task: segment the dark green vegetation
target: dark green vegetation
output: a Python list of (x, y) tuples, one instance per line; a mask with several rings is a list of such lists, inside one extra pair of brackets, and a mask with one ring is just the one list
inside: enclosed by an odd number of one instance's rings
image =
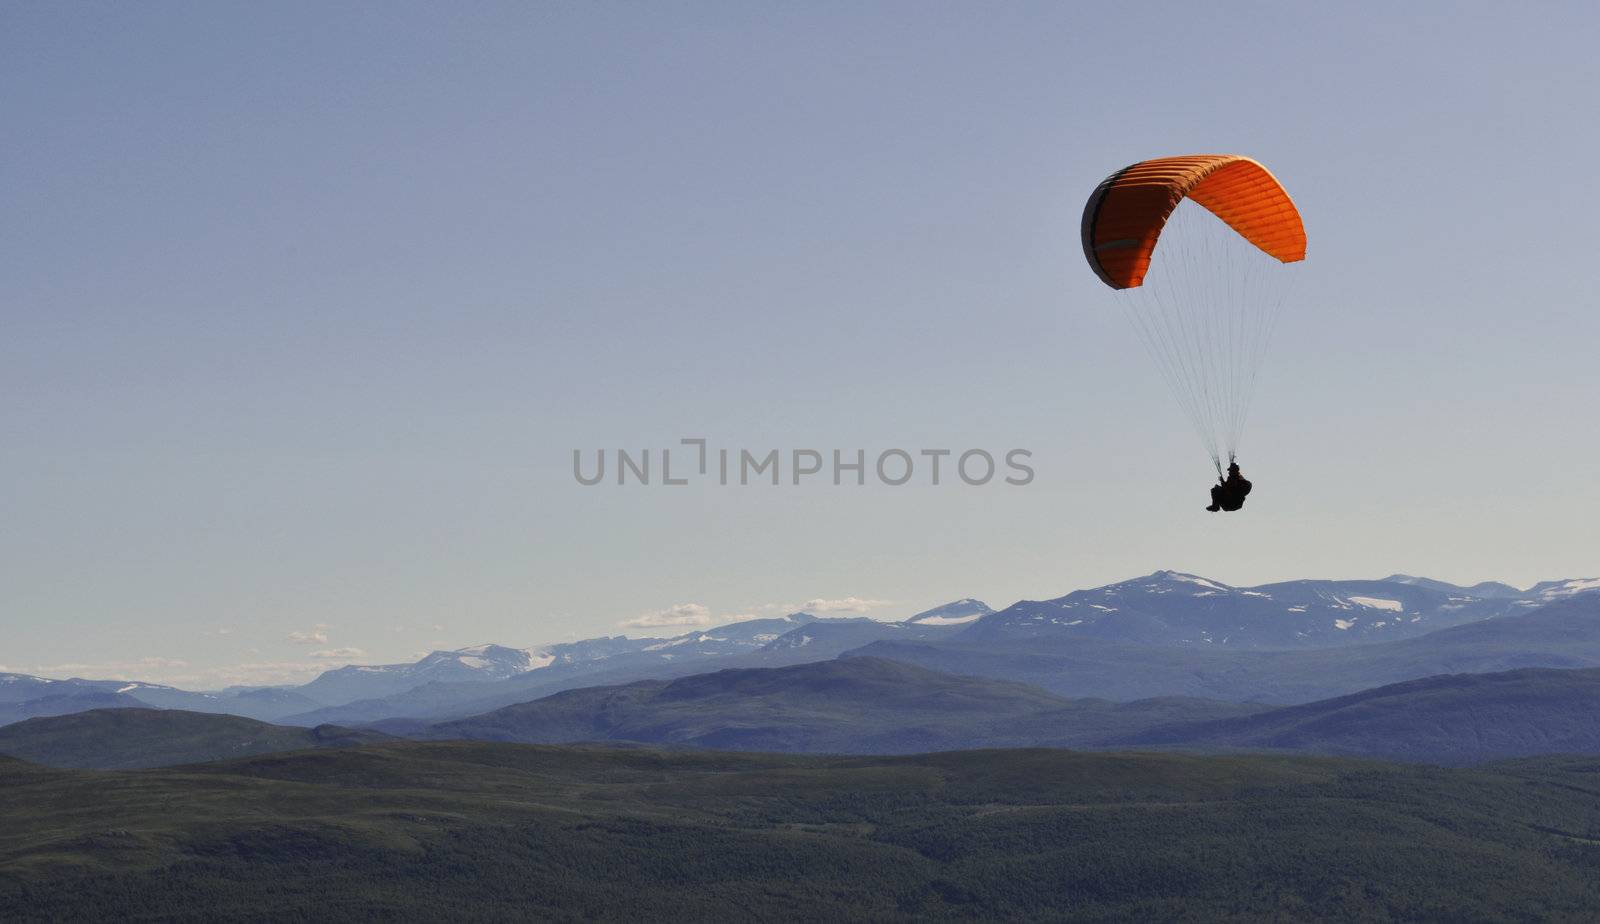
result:
[(822, 753), (905, 753), (990, 746), (1086, 746), (1171, 723), (1248, 715), (1263, 707), (1176, 698), (1125, 703), (1064, 699), (1026, 685), (937, 673), (919, 667), (872, 658), (853, 658), (771, 669), (726, 670), (682, 678), (573, 690), (470, 718), (415, 730), (423, 737), (545, 743), (615, 740), (739, 750)]
[(1221, 748), (1285, 749), (1321, 754), (1376, 757), (1446, 764), (1460, 764), (1540, 754), (1600, 754), (1600, 670), (1529, 669), (1499, 673), (1450, 675), (1406, 682), (1342, 697), (1248, 716), (1157, 729), (1125, 738), (1125, 744)]
[(836, 758), (460, 743), (400, 743), (293, 753), (174, 770), (118, 772), (48, 770), (0, 758), (0, 920), (524, 920), (543, 917), (650, 920), (758, 919), (1391, 920), (1594, 920), (1600, 901), (1600, 761), (1557, 758), (1462, 771), (1315, 758), (1094, 754), (1042, 750), (961, 752), (909, 757)]
[(75, 714), (33, 719), (0, 728), (0, 754), (54, 767), (112, 769), (133, 769), (210, 761), (306, 748), (375, 743), (389, 737), (379, 733), (326, 726), (311, 729), (277, 726), (235, 716), (146, 709), (105, 709)]

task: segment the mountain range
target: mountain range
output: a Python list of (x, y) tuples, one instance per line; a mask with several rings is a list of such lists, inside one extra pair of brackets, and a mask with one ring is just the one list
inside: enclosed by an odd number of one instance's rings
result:
[(1273, 751), (1458, 765), (1540, 755), (1600, 753), (1600, 670), (1537, 669), (1428, 677), (1307, 704), (1277, 708), (1181, 698), (1162, 698), (1125, 703), (1059, 697), (1026, 685), (950, 675), (895, 662), (859, 657), (777, 668), (724, 670), (671, 680), (572, 690), (462, 720), (429, 724), (395, 720), (364, 730), (278, 726), (230, 716), (173, 710), (111, 709), (29, 720), (0, 729), (0, 754), (50, 766), (119, 769), (189, 764), (276, 752), (382, 743), (393, 738), (547, 744), (596, 743), (781, 753), (896, 754), (1001, 747), (1064, 747), (1087, 750)]
[[(1244, 671), (1250, 683), (1208, 683), (1183, 674), (1198, 661), (1203, 675), (1213, 653), (1337, 650), (1418, 637), (1442, 629), (1529, 612), (1544, 604), (1600, 585), (1600, 581), (1548, 581), (1524, 591), (1490, 582), (1470, 589), (1401, 574), (1375, 581), (1303, 581), (1239, 588), (1180, 572), (1166, 571), (1041, 602), (1020, 602), (997, 612), (975, 599), (959, 600), (894, 623), (861, 618), (822, 619), (801, 612), (775, 620), (755, 620), (664, 639), (605, 638), (549, 647), (550, 664), (507, 677), (470, 682), (423, 681), (400, 693), (382, 693), (299, 713), (283, 713), (277, 719), (302, 724), (357, 724), (398, 717), (425, 719), (463, 718), (568, 689), (685, 676), (710, 669), (772, 667), (822, 660), (853, 652), (922, 663), (939, 670), (1035, 683), (1068, 696), (1127, 700), (1166, 696), (1282, 702), (1306, 701), (1362, 687), (1300, 684), (1267, 665)], [(992, 671), (983, 668), (999, 651), (1004, 662), (1019, 648), (1027, 658), (1068, 650), (1091, 659), (1108, 645), (1120, 653), (1105, 660), (1105, 669), (1033, 671), (1006, 664)], [(1146, 678), (1139, 666), (1151, 659), (1171, 665)], [(1379, 676), (1373, 685), (1442, 671)], [(1574, 666), (1558, 660), (1544, 666)]]
[(1042, 631), (1031, 636), (975, 639), (965, 632), (952, 639), (924, 642), (879, 641), (848, 652), (844, 656), (869, 656), (918, 664), (938, 671), (1034, 684), (1060, 695), (1130, 700), (1158, 696), (1182, 696), (1288, 705), (1343, 695), (1369, 688), (1440, 674), (1493, 672), (1530, 667), (1567, 668), (1600, 667), (1600, 593), (1554, 593), (1551, 603), (1418, 636), (1368, 644), (1293, 650), (1241, 650), (1224, 647), (1183, 645), (1155, 646)]
[(411, 664), (341, 666), (297, 687), (242, 687), (208, 693), (134, 681), (48, 679), (0, 673), (0, 725), (31, 718), (112, 707), (181, 709), (313, 727), (409, 719), (425, 724), (464, 719), (574, 689), (670, 680), (715, 670), (770, 668), (859, 656), (898, 661), (946, 673), (1034, 685), (1057, 696), (1125, 701), (1169, 697), (1277, 704), (1303, 703), (1436, 674), (1542, 667), (1600, 667), (1600, 625), (1589, 610), (1547, 605), (1600, 598), (1600, 580), (1545, 581), (1525, 590), (1490, 581), (1467, 587), (1401, 574), (1370, 581), (1304, 580), (1241, 588), (1183, 572), (1164, 571), (1043, 601), (1022, 601), (997, 612), (976, 599), (961, 599), (894, 623), (861, 618), (821, 618), (805, 613), (739, 622), (665, 638), (603, 637), (530, 648), (489, 644), (432, 653)]
[(1546, 582), (1524, 593), (1494, 583), (1470, 589), (1402, 575), (1371, 581), (1304, 580), (1240, 588), (1190, 574), (1162, 570), (1147, 576), (1042, 601), (1023, 601), (975, 622), (956, 637), (961, 642), (985, 644), (1035, 638), (1090, 639), (1145, 645), (1246, 650), (1275, 650), (1336, 647), (1409, 638), (1446, 628), (1522, 612), (1566, 595), (1583, 582)]
[(489, 677), (463, 682), (426, 681), (396, 694), (380, 695), (280, 717), (281, 721), (309, 725), (329, 723), (356, 724), (395, 717), (444, 718), (469, 716), (568, 689), (652, 678), (668, 678), (701, 672), (713, 664), (735, 666), (777, 666), (823, 660), (877, 640), (932, 641), (956, 633), (960, 624), (922, 624), (909, 620), (891, 623), (861, 618), (820, 618), (804, 612), (782, 617), (744, 621), (665, 639), (616, 637), (552, 646), (555, 659), (546, 665), (499, 680)]

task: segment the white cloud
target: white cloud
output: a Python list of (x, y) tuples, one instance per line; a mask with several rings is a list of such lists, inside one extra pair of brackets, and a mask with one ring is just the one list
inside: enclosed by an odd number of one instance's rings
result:
[(819, 598), (810, 600), (801, 605), (800, 609), (812, 613), (864, 613), (870, 610), (884, 606), (891, 605), (893, 601), (866, 599), (853, 597), (831, 599)]
[(309, 630), (299, 631), (292, 631), (288, 633), (287, 640), (293, 644), (306, 645), (328, 644), (327, 630), (331, 627), (325, 624), (319, 624)]
[(316, 651), (311, 653), (310, 657), (325, 659), (355, 659), (365, 657), (365, 651), (357, 647), (342, 647), (338, 648)]
[(691, 603), (675, 604), (665, 609), (647, 613), (619, 623), (623, 628), (645, 628), (687, 626), (704, 626), (712, 624), (714, 620), (709, 609), (701, 604)]

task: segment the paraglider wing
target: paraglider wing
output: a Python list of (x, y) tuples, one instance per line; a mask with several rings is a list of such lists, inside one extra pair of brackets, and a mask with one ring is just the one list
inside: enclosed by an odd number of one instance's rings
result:
[(1261, 251), (1283, 262), (1296, 262), (1305, 258), (1306, 239), (1299, 211), (1283, 187), (1262, 164), (1240, 155), (1191, 155), (1145, 160), (1112, 174), (1097, 187), (1085, 206), (1081, 229), (1084, 254), (1092, 269), (1108, 285), (1117, 290), (1141, 286), (1162, 230), (1173, 210), (1185, 197), (1206, 208)]
[(1097, 186), (1084, 207), (1080, 234), (1085, 258), (1098, 277), (1116, 292), (1114, 299), (1146, 345), (1221, 474), (1223, 457), (1236, 457), (1261, 365), (1291, 276), (1284, 266), (1305, 259), (1306, 236), (1298, 208), (1278, 180), (1261, 163), (1247, 157), (1223, 154), (1175, 156), (1142, 161), (1114, 173)]

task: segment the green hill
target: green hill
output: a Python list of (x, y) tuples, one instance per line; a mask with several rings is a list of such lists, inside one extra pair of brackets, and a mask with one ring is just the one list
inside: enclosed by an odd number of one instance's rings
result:
[(404, 743), (265, 756), (198, 767), (131, 772), (55, 771), (0, 760), (0, 920), (300, 920), (517, 921), (546, 918), (896, 920), (1592, 920), (1600, 890), (1600, 761), (1568, 758), (1455, 770), (1320, 758), (1081, 753), (1047, 750), (953, 752), (919, 756), (838, 758), (450, 742)]
[(1118, 735), (1130, 735), (1157, 725), (1252, 714), (1265, 707), (1176, 698), (1129, 703), (1066, 699), (1023, 684), (946, 674), (892, 661), (862, 657), (775, 668), (725, 670), (675, 679), (571, 690), (467, 719), (433, 725), (420, 733), (424, 737), (544, 743), (614, 740), (738, 750), (825, 753), (906, 753), (994, 746), (1080, 745)]
[(68, 768), (131, 769), (213, 761), (273, 752), (377, 742), (388, 737), (379, 733), (324, 726), (313, 729), (279, 726), (235, 716), (171, 710), (117, 708), (27, 720), (0, 728), (0, 754), (48, 766)]
[(1600, 753), (1600, 670), (1529, 669), (1496, 673), (1447, 675), (1405, 682), (1332, 699), (1245, 716), (1159, 728), (1122, 739), (1128, 745), (1179, 745), (1210, 748), (1286, 749), (1314, 753), (1458, 764), (1541, 754)]

